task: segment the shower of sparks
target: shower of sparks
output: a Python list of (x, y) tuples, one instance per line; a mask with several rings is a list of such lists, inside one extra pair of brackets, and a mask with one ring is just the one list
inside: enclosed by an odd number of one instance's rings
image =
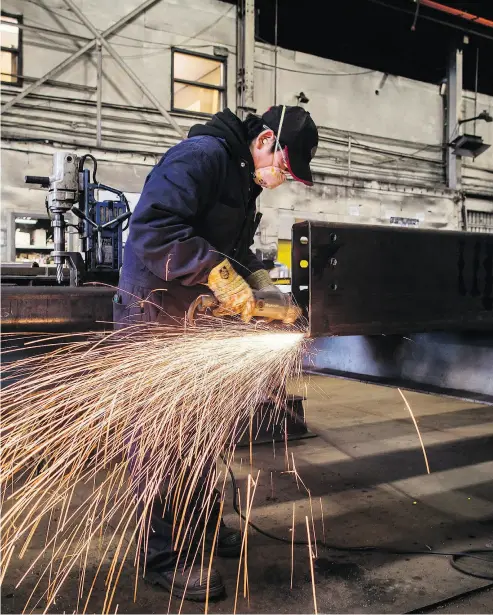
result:
[[(124, 562), (131, 559), (137, 571), (142, 564), (139, 547), (146, 543), (149, 529), (146, 519), (165, 476), (168, 487), (162, 495), (163, 507), (169, 505), (169, 493), (174, 493), (174, 542), (178, 552), (193, 540), (204, 545), (204, 530), (192, 526), (185, 512), (206, 471), (204, 505), (193, 516), (207, 522), (216, 488), (224, 492), (226, 475), (215, 470), (215, 461), (221, 453), (228, 463), (232, 462), (235, 443), (250, 424), (252, 413), (268, 397), (282, 414), (287, 380), (300, 374), (305, 335), (295, 330), (275, 330), (212, 320), (184, 329), (145, 324), (132, 326), (118, 333), (83, 336), (69, 343), (62, 337), (45, 337), (37, 344), (46, 346), (44, 353), (7, 364), (3, 371), (7, 381), (2, 392), (2, 451), (0, 480), (2, 504), (1, 580), (15, 555), (24, 556), (37, 529), (47, 532), (43, 549), (29, 565), (19, 584), (35, 570), (41, 571), (26, 608), (44, 608), (47, 612), (71, 573), (81, 570), (77, 611), (86, 610), (98, 575), (105, 576), (106, 595), (103, 612), (110, 613)], [(98, 543), (99, 562), (93, 574), (87, 566), (90, 546)], [(248, 593), (247, 534), (245, 529), (242, 548), (244, 563), (244, 594)], [(188, 554), (188, 561), (202, 562), (205, 579), (211, 568), (200, 553)], [(257, 482), (249, 479), (251, 490), (244, 505), (248, 519)], [(85, 485), (85, 497), (75, 494), (78, 485)]]

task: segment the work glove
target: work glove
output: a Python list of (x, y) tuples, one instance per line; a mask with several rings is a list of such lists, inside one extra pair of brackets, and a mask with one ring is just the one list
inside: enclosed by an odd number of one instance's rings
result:
[(249, 277), (248, 275), (247, 281), (251, 288), (255, 290), (266, 290), (281, 293), (281, 292), (278, 286), (274, 284), (267, 270), (263, 269), (259, 269), (253, 273)]
[(269, 274), (265, 269), (260, 269), (250, 275), (246, 280), (252, 289), (268, 293), (274, 293), (282, 296), (284, 301), (284, 307), (282, 311), (279, 315), (279, 319), (285, 324), (292, 325), (302, 316), (302, 310), (293, 304), (289, 296), (281, 291), (279, 287), (273, 283), (272, 279)]
[(207, 284), (215, 296), (219, 303), (219, 309), (214, 312), (215, 315), (228, 315), (239, 314), (241, 318), (244, 322), (249, 322), (252, 318), (255, 306), (255, 302), (251, 288), (242, 276), (235, 271), (228, 259), (226, 259), (212, 269), (209, 275)]

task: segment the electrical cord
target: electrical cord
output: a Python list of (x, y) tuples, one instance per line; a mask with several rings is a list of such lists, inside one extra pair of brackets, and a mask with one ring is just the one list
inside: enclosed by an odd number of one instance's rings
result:
[[(460, 552), (443, 552), (431, 550), (409, 550), (386, 547), (372, 546), (358, 546), (354, 547), (331, 544), (316, 538), (314, 542), (319, 547), (329, 550), (353, 553), (375, 553), (395, 555), (430, 555), (446, 557), (450, 557), (450, 565), (459, 572), (474, 577), (493, 581), (493, 575), (485, 575), (465, 570), (458, 565), (459, 560), (465, 558), (471, 558), (493, 563), (493, 549), (473, 549)], [(270, 539), (285, 543), (290, 545), (293, 544), (297, 546), (308, 546), (308, 542), (303, 540), (292, 540), (281, 537), (262, 529), (253, 523), (242, 514), (238, 506), (237, 495), (238, 489), (236, 479), (230, 466), (226, 463), (225, 459), (221, 456), (222, 461), (226, 466), (230, 475), (233, 492), (233, 507), (236, 513), (251, 527), (260, 534)], [(479, 555), (486, 553), (491, 554), (492, 558), (482, 557)]]
[(282, 71), (295, 73), (308, 75), (323, 76), (332, 76), (336, 77), (341, 76), (354, 76), (367, 74), (374, 73), (379, 71), (371, 69), (356, 72), (346, 73), (315, 72), (308, 71), (288, 68), (287, 67), (275, 66), (275, 65), (259, 61), (255, 61), (255, 65), (257, 65), (271, 68), (275, 68)]
[[(427, 144), (412, 152), (408, 153), (393, 152), (380, 149), (373, 146), (361, 143), (350, 134), (352, 140), (351, 142), (354, 147), (386, 157), (382, 160), (379, 160), (371, 164), (363, 163), (366, 166), (378, 166), (387, 162), (393, 162), (395, 158), (407, 159), (411, 159), (428, 163), (441, 165), (442, 163), (438, 161), (416, 156), (419, 153), (434, 148), (444, 147), (434, 144)], [(322, 137), (319, 141), (338, 144), (342, 143), (340, 141), (336, 141), (328, 137)], [(318, 153), (317, 157), (318, 161), (325, 156), (323, 154)]]
[(441, 162), (434, 160), (429, 160), (421, 157), (417, 157), (416, 154), (429, 150), (429, 149), (439, 147), (439, 146), (433, 144), (429, 144), (422, 147), (408, 154), (393, 153), (389, 153), (384, 160), (377, 161), (371, 164), (367, 165), (372, 167), (377, 166), (384, 164), (388, 162), (395, 162), (397, 158), (412, 159), (421, 161), (432, 164), (442, 164)]
[(85, 162), (87, 159), (91, 159), (93, 164), (93, 180), (92, 178), (93, 183), (97, 183), (96, 175), (97, 173), (97, 161), (95, 157), (91, 154), (84, 154), (84, 155), (80, 157), (78, 169), (79, 173), (83, 171)]
[[(477, 578), (482, 579), (489, 580), (493, 580), (493, 576), (476, 573), (469, 571), (465, 570), (458, 565), (458, 562), (465, 557), (473, 557), (472, 553), (473, 554), (478, 553), (488, 553), (493, 554), (493, 549), (472, 549), (462, 553), (454, 553), (451, 557), (450, 564), (454, 569), (463, 574)], [(492, 562), (492, 560), (487, 558), (476, 558), (478, 559), (482, 559), (486, 561)]]
[(492, 588), (493, 588), (493, 583), (489, 583), (474, 589), (463, 591), (457, 594), (454, 594), (448, 597), (410, 611), (406, 611), (406, 615), (414, 615), (437, 612), (445, 607), (458, 601), (459, 600), (481, 593)]

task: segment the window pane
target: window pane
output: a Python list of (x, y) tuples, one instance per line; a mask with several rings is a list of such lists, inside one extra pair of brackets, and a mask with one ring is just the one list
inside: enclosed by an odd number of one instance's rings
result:
[(187, 85), (174, 82), (174, 108), (195, 112), (213, 114), (222, 109), (222, 94), (220, 91), (203, 88), (196, 86)]
[(2, 50), (1, 53), (1, 81), (6, 82), (17, 82), (17, 59), (16, 55), (10, 52)]
[[(16, 49), (18, 49), (19, 43), (19, 28), (14, 25), (12, 25), (1, 23), (0, 28), (1, 46)], [(17, 19), (12, 18), (2, 15), (1, 18), (2, 22), (7, 21), (12, 22), (13, 24), (17, 23)]]
[(176, 52), (173, 54), (174, 60), (174, 78), (198, 82), (219, 86), (223, 85), (223, 62)]

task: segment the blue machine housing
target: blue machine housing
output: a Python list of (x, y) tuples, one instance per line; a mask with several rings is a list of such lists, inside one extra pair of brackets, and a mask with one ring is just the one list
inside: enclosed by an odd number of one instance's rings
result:
[[(122, 224), (117, 224), (101, 231), (102, 249), (102, 258), (100, 262), (97, 257), (98, 242), (93, 233), (88, 239), (88, 249), (86, 253), (89, 259), (88, 268), (89, 271), (97, 271), (103, 269), (119, 270), (122, 265), (122, 255), (123, 249), (122, 228)], [(114, 220), (127, 212), (127, 205), (121, 201), (104, 200), (100, 202), (96, 201), (91, 205), (91, 218), (99, 225), (103, 225)]]
[[(90, 275), (105, 273), (118, 275), (123, 262), (123, 232), (126, 228), (130, 214), (129, 204), (124, 194), (118, 190), (95, 181), (94, 173), (92, 183), (90, 179), (90, 170), (82, 169), (80, 173), (80, 188), (79, 209), (73, 208), (72, 211), (81, 218), (79, 225), (82, 242), (82, 250), (85, 256), (85, 262), (86, 274)], [(115, 199), (98, 201), (95, 194), (101, 190), (115, 194)]]

